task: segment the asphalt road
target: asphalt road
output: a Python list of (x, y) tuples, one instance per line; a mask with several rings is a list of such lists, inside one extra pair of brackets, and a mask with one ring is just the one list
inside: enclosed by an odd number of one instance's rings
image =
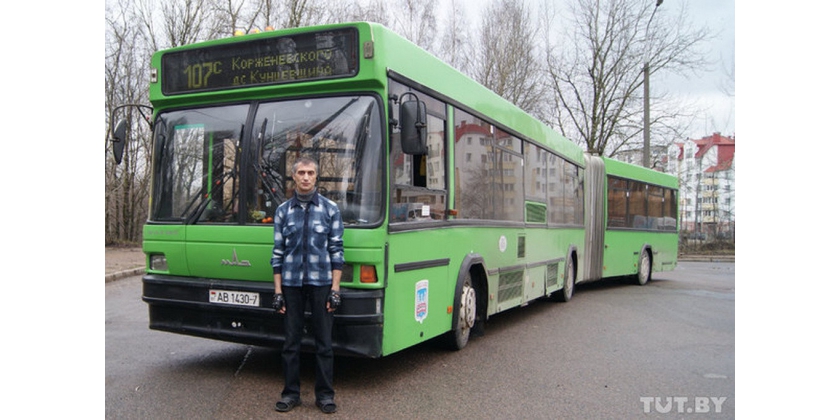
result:
[[(337, 357), (335, 383), (339, 410), (331, 419), (630, 419), (681, 418), (732, 419), (735, 414), (735, 263), (681, 262), (674, 272), (654, 273), (652, 282), (642, 287), (615, 280), (579, 286), (571, 303), (541, 301), (491, 317), (484, 336), (472, 338), (464, 350), (452, 353), (427, 343), (378, 360)], [(135, 276), (106, 283), (105, 414), (106, 419), (230, 419), (325, 418), (314, 405), (312, 357), (304, 357), (303, 376), (304, 405), (285, 415), (272, 410), (283, 384), (278, 350), (226, 343), (148, 330), (146, 304), (140, 300), (141, 277)]]

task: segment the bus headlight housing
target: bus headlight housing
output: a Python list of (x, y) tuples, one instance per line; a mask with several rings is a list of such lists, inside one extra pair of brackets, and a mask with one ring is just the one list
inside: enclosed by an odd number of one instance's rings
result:
[(168, 264), (165, 255), (161, 254), (151, 254), (149, 262), (150, 266), (150, 270), (161, 271), (168, 271)]

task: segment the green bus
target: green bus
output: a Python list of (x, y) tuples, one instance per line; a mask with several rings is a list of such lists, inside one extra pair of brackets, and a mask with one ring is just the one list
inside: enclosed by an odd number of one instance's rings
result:
[[(345, 225), (345, 265), (341, 282), (342, 306), (335, 315), (334, 344), (336, 353), (365, 357), (382, 357), (434, 338), (458, 350), (466, 345), (471, 334), (481, 333), (489, 316), (546, 297), (569, 300), (577, 283), (618, 276), (636, 276), (643, 285), (654, 271), (673, 269), (677, 258), (677, 182), (674, 177), (608, 159), (586, 155), (579, 147), (505, 100), (385, 27), (371, 23), (349, 23), (273, 31), (205, 42), (158, 52), (152, 57), (150, 99), (153, 109), (153, 173), (149, 218), (143, 230), (143, 249), (148, 259), (142, 298), (148, 304), (150, 329), (260, 346), (279, 346), (284, 340), (282, 317), (271, 308), (273, 216), (278, 205), (291, 196), (294, 187), (290, 171), (293, 160), (305, 153), (320, 163), (319, 192), (339, 205)], [(124, 144), (124, 124), (114, 129), (115, 145)]]

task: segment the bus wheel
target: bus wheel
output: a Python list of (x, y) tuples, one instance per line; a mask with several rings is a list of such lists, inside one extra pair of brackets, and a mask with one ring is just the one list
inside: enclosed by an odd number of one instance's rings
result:
[(642, 253), (639, 264), (639, 270), (637, 276), (637, 281), (638, 285), (645, 285), (649, 280), (651, 276), (651, 259), (649, 250), (645, 249)]
[(562, 292), (559, 296), (559, 300), (563, 302), (569, 302), (572, 298), (574, 292), (576, 273), (574, 265), (570, 258), (566, 263), (564, 275), (564, 284)]
[(460, 305), (456, 314), (457, 318), (456, 325), (449, 335), (449, 346), (455, 350), (459, 350), (465, 347), (469, 339), (471, 329), (475, 324), (477, 308), (476, 292), (472, 284), (471, 274), (467, 274), (460, 292)]

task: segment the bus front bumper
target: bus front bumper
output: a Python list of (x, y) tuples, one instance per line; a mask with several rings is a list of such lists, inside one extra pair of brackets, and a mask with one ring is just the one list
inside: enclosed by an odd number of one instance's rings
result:
[[(282, 347), (285, 337), (283, 315), (277, 313), (271, 306), (274, 290), (272, 282), (251, 282), (179, 277), (148, 274), (143, 277), (143, 301), (149, 305), (149, 329), (225, 341), (267, 347)], [(383, 289), (368, 290), (341, 289), (342, 305), (335, 314), (333, 333), (333, 349), (338, 354), (365, 357), (378, 357), (382, 356), (383, 306)], [(259, 306), (255, 307), (215, 303), (210, 303), (210, 289), (254, 293), (259, 294)], [(305, 331), (302, 346), (304, 351), (314, 351), (314, 339)], [(306, 315), (306, 325), (309, 325), (309, 311)]]

